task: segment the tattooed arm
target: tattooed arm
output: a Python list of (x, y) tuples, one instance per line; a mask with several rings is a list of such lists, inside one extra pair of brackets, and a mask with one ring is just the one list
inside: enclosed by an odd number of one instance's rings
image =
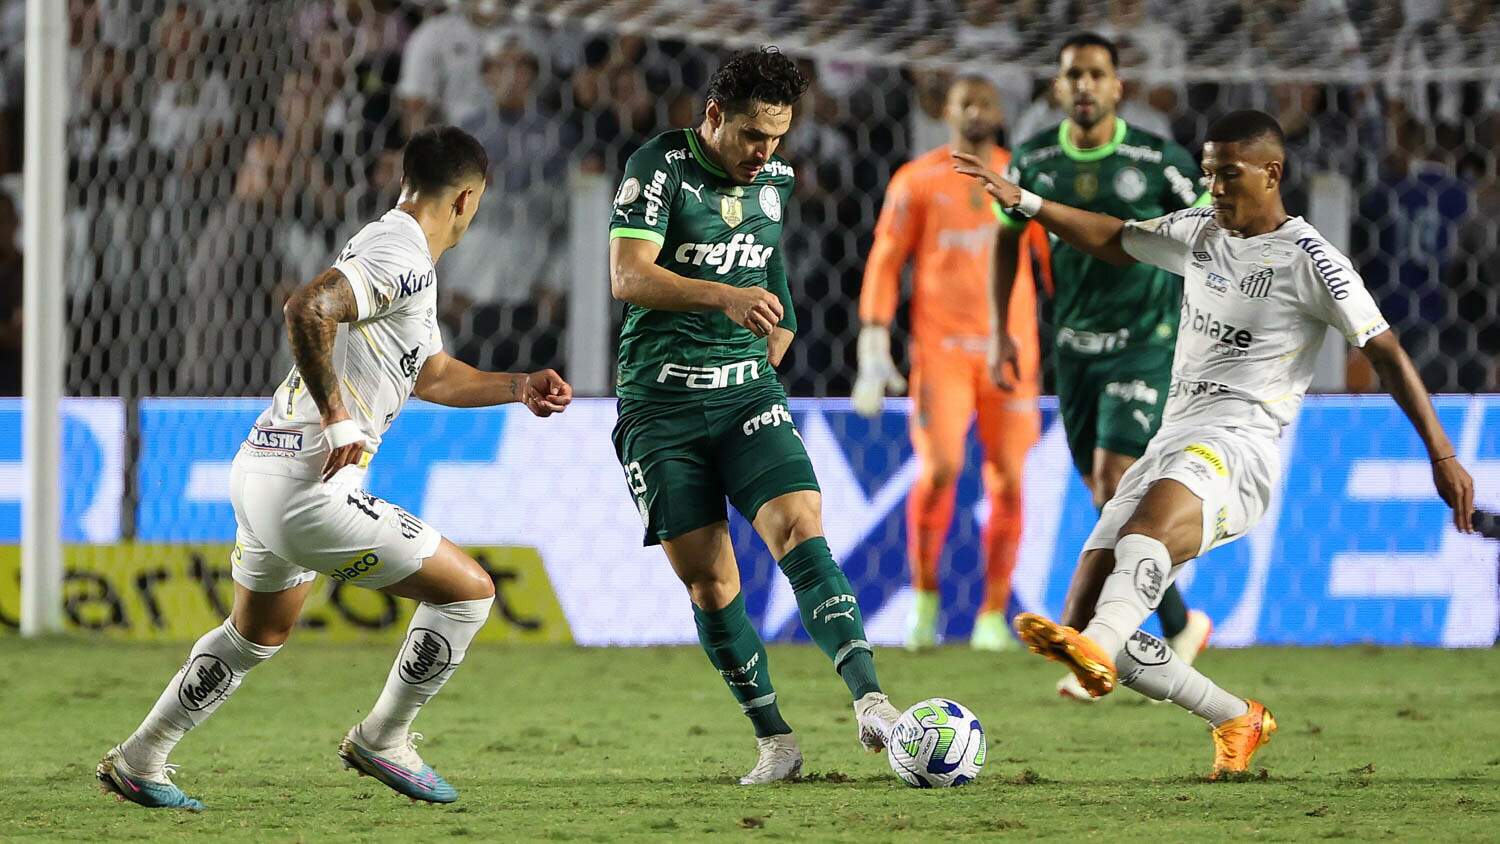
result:
[[(305, 385), (318, 408), (324, 429), (350, 418), (341, 394), (333, 364), (333, 351), (339, 323), (356, 321), (358, 310), (354, 292), (350, 284), (338, 270), (330, 268), (294, 293), (283, 308), (292, 356)], [(321, 475), (326, 481), (345, 466), (358, 463), (364, 452), (363, 439), (331, 448)]]
[(458, 407), (481, 407), (521, 401), (536, 415), (544, 417), (563, 410), (571, 400), (572, 389), (554, 370), (547, 369), (532, 373), (498, 373), (481, 371), (443, 352), (439, 352), (427, 358), (419, 374), (414, 393), (421, 399), (444, 405)]

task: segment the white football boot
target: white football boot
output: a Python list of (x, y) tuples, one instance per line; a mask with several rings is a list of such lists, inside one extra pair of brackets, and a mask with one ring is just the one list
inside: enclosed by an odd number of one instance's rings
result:
[(756, 738), (759, 756), (757, 763), (748, 773), (739, 779), (739, 785), (758, 785), (781, 781), (798, 779), (804, 760), (794, 734), (789, 733), (761, 738)]
[(1059, 696), (1065, 699), (1085, 703), (1094, 703), (1099, 700), (1088, 693), (1073, 673), (1068, 673), (1057, 682), (1056, 689)]
[(871, 692), (853, 702), (857, 722), (859, 743), (869, 752), (882, 752), (886, 749), (887, 738), (901, 714), (889, 701), (887, 695), (877, 692)]
[(1188, 610), (1187, 621), (1183, 629), (1175, 636), (1167, 640), (1169, 645), (1176, 656), (1191, 665), (1199, 654), (1207, 648), (1213, 629), (1212, 621), (1206, 613), (1198, 610)]

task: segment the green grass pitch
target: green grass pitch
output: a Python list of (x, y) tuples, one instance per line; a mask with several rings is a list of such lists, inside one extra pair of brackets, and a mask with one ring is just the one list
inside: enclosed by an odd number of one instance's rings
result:
[(877, 655), (883, 681), (900, 706), (930, 695), (951, 696), (976, 710), (991, 741), (987, 768), (971, 788), (928, 791), (908, 790), (889, 773), (883, 757), (860, 753), (847, 695), (819, 652), (807, 647), (773, 647), (771, 664), (787, 718), (798, 730), (806, 758), (805, 782), (750, 789), (732, 784), (754, 761), (749, 727), (698, 649), (479, 648), (417, 722), (425, 758), (462, 791), (452, 807), (419, 806), (339, 767), (334, 748), (379, 690), (394, 648), (291, 643), (174, 753), (182, 786), (208, 804), (207, 813), (151, 812), (102, 796), (92, 777), (98, 757), (135, 727), (186, 652), (186, 646), (6, 639), (0, 645), (0, 708), (5, 721), (0, 750), (0, 841), (91, 840), (398, 841), (669, 840), (804, 841), (1099, 840), (1494, 840), (1500, 798), (1500, 653), (1371, 649), (1209, 651), (1199, 664), (1227, 688), (1263, 699), (1282, 725), (1245, 782), (1206, 783), (1212, 744), (1201, 722), (1170, 705), (1149, 705), (1125, 689), (1095, 707), (1063, 702), (1051, 695), (1057, 668), (1027, 654), (978, 655), (955, 647), (919, 657), (888, 649)]

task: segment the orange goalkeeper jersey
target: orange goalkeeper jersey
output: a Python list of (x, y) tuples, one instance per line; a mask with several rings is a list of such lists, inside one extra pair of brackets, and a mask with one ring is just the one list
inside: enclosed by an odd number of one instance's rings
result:
[[(998, 224), (990, 200), (975, 180), (953, 171), (948, 144), (920, 156), (900, 167), (889, 182), (863, 278), (859, 309), (862, 322), (890, 324), (899, 304), (902, 267), (913, 258), (911, 329), (914, 342), (983, 351), (980, 341), (990, 336), (990, 321), (987, 289), (991, 258)], [(1038, 228), (1032, 226), (1023, 241), (1009, 312), (1009, 331), (1021, 349), (1022, 360), (1035, 360), (1037, 343), (1036, 304), (1029, 245)], [(1011, 155), (998, 147), (989, 164), (996, 172), (1004, 172)]]

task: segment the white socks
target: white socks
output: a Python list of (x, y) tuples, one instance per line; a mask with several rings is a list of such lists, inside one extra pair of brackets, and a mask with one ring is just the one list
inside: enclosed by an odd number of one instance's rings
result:
[(1137, 629), (1115, 657), (1120, 683), (1154, 700), (1169, 700), (1208, 721), (1211, 725), (1216, 726), (1248, 712), (1248, 705), (1244, 700), (1226, 692), (1174, 654), (1165, 642), (1143, 631)]
[(382, 692), (369, 714), (357, 728), (364, 746), (374, 751), (404, 744), (408, 729), (422, 706), (437, 693), (463, 659), (470, 643), (488, 618), (493, 599), (487, 598), (440, 605), (420, 604), (414, 613), (405, 639)]
[(137, 773), (149, 775), (161, 771), (170, 752), (189, 730), (206, 720), (239, 686), (246, 672), (275, 654), (281, 647), (255, 644), (244, 638), (227, 618), (223, 624), (207, 633), (196, 642), (186, 662), (169, 683), (150, 713), (138, 728), (121, 746), (122, 754), (127, 765)]
[(1139, 534), (1129, 534), (1118, 539), (1114, 550), (1115, 566), (1102, 587), (1093, 618), (1082, 633), (1101, 646), (1105, 653), (1114, 654), (1122, 648), (1127, 640), (1156, 608), (1172, 578), (1171, 558), (1166, 547), (1156, 539)]

